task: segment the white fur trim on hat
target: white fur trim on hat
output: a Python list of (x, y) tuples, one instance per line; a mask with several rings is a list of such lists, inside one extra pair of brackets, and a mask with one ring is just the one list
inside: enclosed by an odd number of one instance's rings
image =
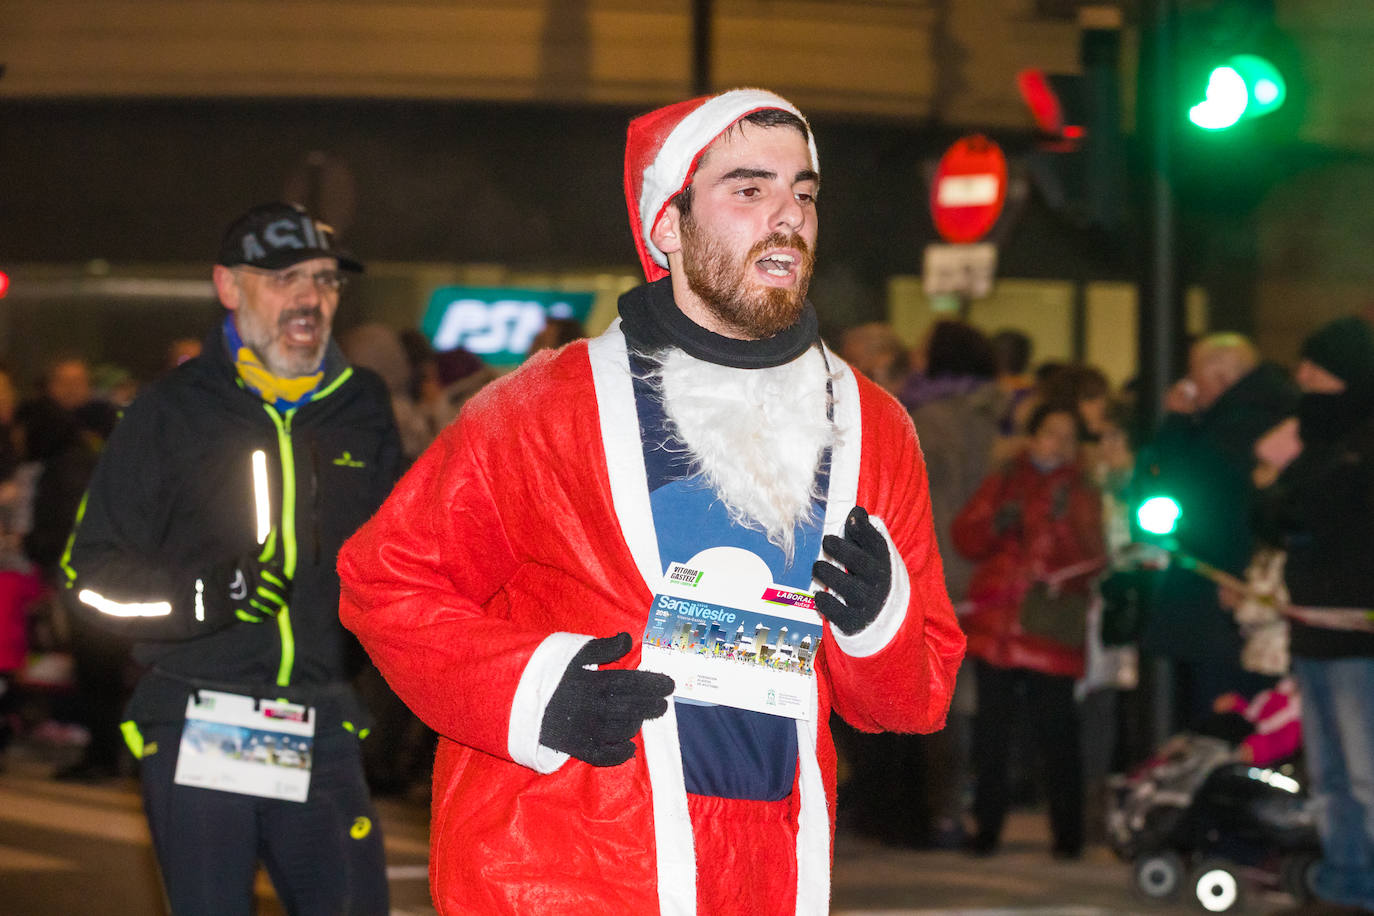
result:
[[(711, 97), (687, 114), (672, 130), (664, 141), (653, 161), (644, 171), (639, 203), (640, 217), (644, 243), (654, 262), (666, 269), (669, 261), (651, 240), (652, 228), (670, 199), (686, 188), (701, 153), (728, 128), (747, 115), (759, 110), (778, 109), (792, 113), (806, 123), (804, 116), (790, 103), (773, 93), (759, 89), (736, 89)], [(819, 172), (818, 158), (813, 136), (807, 124), (808, 144), (812, 168)]]

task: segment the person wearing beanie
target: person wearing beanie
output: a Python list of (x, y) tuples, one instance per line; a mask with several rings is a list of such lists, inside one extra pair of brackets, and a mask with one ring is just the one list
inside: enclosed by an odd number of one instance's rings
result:
[(331, 335), (343, 284), (363, 266), (337, 247), (332, 230), (296, 204), (268, 203), (253, 208), (229, 224), (212, 277), (225, 314), (196, 357), (179, 364), (144, 390), (124, 413), (100, 456), (61, 563), (64, 602), (77, 619), (132, 640), (141, 675), (118, 728), (138, 763), (144, 806), (168, 906), (175, 915), (254, 912), (256, 868), (265, 866), (286, 912), (383, 916), (390, 910), (382, 835), (364, 777), (361, 744), (369, 723), (352, 683), (362, 660), (357, 644), (339, 623), (336, 555), (341, 543), (378, 507), (400, 473), (401, 449), (386, 386), (375, 373), (349, 363)]
[(1323, 901), (1374, 913), (1374, 567), (1369, 558), (1374, 555), (1374, 330), (1361, 318), (1348, 316), (1323, 326), (1304, 342), (1296, 377), (1301, 393), (1297, 413), (1300, 448), (1261, 496), (1260, 533), (1266, 542), (1285, 551), (1284, 584), (1289, 595), (1290, 655), (1303, 701), (1304, 750), (1323, 856), (1309, 877), (1311, 888)]
[(624, 182), (632, 237), (648, 282), (621, 296), (618, 320), (601, 336), (540, 353), (478, 393), (341, 553), (342, 615), (401, 697), (440, 735), (434, 776), (431, 882), (436, 909), (443, 914), (826, 914), (829, 910), (837, 758), (827, 725), (832, 710), (861, 730), (931, 731), (943, 725), (964, 643), (943, 585), (920, 449), (903, 407), (822, 345), (815, 308), (806, 299), (817, 241), (818, 156), (810, 128), (794, 106), (769, 91), (741, 89), (671, 105), (632, 120), (627, 135)]
[(1349, 317), (1331, 322), (1310, 336), (1301, 347), (1301, 361), (1295, 376), (1304, 395), (1299, 403), (1300, 436), (1305, 441), (1331, 441), (1368, 417), (1374, 405), (1374, 330), (1363, 318)]

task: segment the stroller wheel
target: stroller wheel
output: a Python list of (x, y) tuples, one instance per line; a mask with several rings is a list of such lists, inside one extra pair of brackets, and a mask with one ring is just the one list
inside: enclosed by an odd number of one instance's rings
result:
[(1310, 883), (1310, 875), (1313, 868), (1320, 858), (1316, 853), (1296, 853), (1283, 858), (1280, 868), (1280, 888), (1289, 894), (1299, 903), (1307, 903), (1315, 898)]
[(1171, 850), (1162, 850), (1147, 854), (1137, 859), (1133, 866), (1133, 876), (1136, 888), (1146, 897), (1155, 900), (1167, 900), (1176, 896), (1183, 882), (1184, 874), (1184, 864), (1179, 854)]
[(1205, 861), (1194, 871), (1193, 884), (1194, 895), (1198, 904), (1208, 912), (1219, 913), (1233, 912), (1241, 908), (1242, 900), (1242, 885), (1231, 864), (1221, 859), (1210, 859)]

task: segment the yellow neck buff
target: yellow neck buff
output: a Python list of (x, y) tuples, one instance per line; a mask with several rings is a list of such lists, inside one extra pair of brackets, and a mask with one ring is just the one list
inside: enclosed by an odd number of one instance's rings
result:
[(296, 407), (308, 400), (324, 376), (323, 363), (319, 370), (309, 375), (293, 378), (283, 378), (272, 373), (259, 358), (239, 337), (233, 322), (231, 317), (226, 322), (226, 329), (237, 372), (245, 385), (259, 395), (264, 401), (281, 409)]

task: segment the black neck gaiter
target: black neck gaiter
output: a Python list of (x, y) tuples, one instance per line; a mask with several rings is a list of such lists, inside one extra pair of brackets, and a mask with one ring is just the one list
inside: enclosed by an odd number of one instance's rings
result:
[(760, 340), (742, 340), (719, 335), (696, 324), (676, 306), (670, 278), (664, 279), (634, 288), (620, 297), (618, 307), (625, 336), (640, 351), (650, 353), (671, 346), (676, 346), (697, 359), (734, 368), (756, 369), (782, 365), (794, 359), (819, 341), (818, 319), (812, 303), (806, 302), (798, 321), (772, 337)]
[(1368, 418), (1373, 407), (1369, 398), (1348, 390), (1338, 394), (1326, 394), (1308, 393), (1302, 395), (1298, 403), (1299, 435), (1304, 443), (1318, 443), (1333, 442), (1341, 438), (1360, 422)]

